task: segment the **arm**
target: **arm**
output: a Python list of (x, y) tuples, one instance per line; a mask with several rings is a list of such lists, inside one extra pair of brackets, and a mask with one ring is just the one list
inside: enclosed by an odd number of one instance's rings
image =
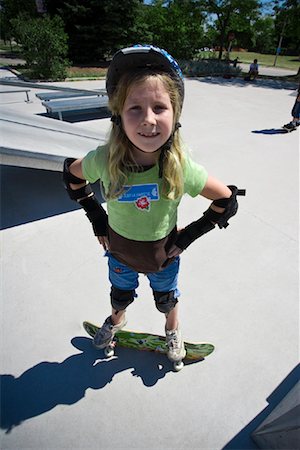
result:
[(94, 232), (105, 251), (108, 247), (107, 230), (108, 220), (106, 212), (96, 198), (94, 193), (90, 185), (84, 178), (82, 170), (82, 159), (67, 158), (64, 162), (63, 177), (64, 183), (69, 196), (73, 200), (77, 201), (84, 209), (93, 227)]
[(203, 216), (198, 220), (192, 223), (179, 232), (175, 245), (170, 250), (168, 256), (171, 257), (176, 256), (189, 246), (192, 242), (204, 234), (214, 229), (216, 224), (221, 228), (225, 228), (229, 225), (228, 222), (229, 218), (235, 215), (238, 208), (238, 204), (236, 198), (237, 195), (245, 195), (245, 190), (240, 190), (235, 186), (227, 186), (216, 179), (212, 177), (208, 177), (206, 184), (200, 194), (201, 195), (213, 201), (208, 210), (204, 212)]

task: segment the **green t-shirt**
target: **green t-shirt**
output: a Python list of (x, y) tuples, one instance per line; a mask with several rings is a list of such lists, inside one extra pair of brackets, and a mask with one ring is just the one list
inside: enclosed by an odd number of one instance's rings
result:
[[(130, 173), (124, 190), (120, 196), (116, 199), (107, 201), (108, 221), (111, 228), (120, 235), (128, 239), (140, 241), (156, 241), (167, 236), (175, 226), (177, 221), (177, 210), (181, 197), (175, 200), (171, 200), (163, 198), (161, 193), (162, 185), (162, 180), (158, 175), (158, 164), (143, 172)], [(108, 153), (108, 146), (100, 146), (95, 150), (88, 153), (83, 160), (82, 167), (84, 178), (92, 183), (100, 180), (104, 187), (105, 192), (108, 192), (109, 183), (109, 179), (107, 167)], [(194, 197), (200, 194), (206, 183), (208, 175), (205, 169), (191, 160), (185, 153), (184, 178), (184, 192)]]

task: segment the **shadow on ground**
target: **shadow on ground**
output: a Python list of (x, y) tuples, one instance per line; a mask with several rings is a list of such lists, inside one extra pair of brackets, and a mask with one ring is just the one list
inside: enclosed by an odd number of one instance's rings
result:
[[(58, 172), (43, 170), (2, 165), (0, 167), (1, 191), (1, 229), (5, 229), (19, 225), (72, 211), (79, 208), (75, 201), (70, 200), (67, 194), (62, 181), (62, 174)], [(100, 192), (99, 183), (94, 183), (93, 188), (99, 201), (103, 200)]]
[[(258, 415), (242, 430), (221, 450), (245, 450), (256, 449), (258, 448), (254, 442), (251, 438), (251, 435), (257, 428), (269, 415), (274, 409), (283, 399), (288, 393), (296, 384), (299, 380), (300, 376), (300, 364), (294, 368), (276, 389), (272, 393), (267, 399), (268, 405), (262, 412)], [(252, 389), (255, 389), (254, 385)]]
[[(66, 122), (73, 123), (89, 121), (93, 120), (97, 120), (111, 117), (111, 114), (109, 110), (105, 108), (100, 108), (102, 109), (97, 109), (81, 111), (75, 111), (71, 113), (69, 112), (62, 113), (63, 121)], [(58, 114), (54, 113), (50, 115), (51, 114), (45, 113), (36, 114), (38, 115), (58, 120), (60, 120)]]
[(42, 362), (29, 369), (17, 378), (10, 374), (0, 375), (1, 397), (1, 427), (8, 433), (15, 427), (27, 420), (45, 413), (60, 405), (72, 405), (84, 398), (86, 390), (90, 388), (95, 390), (102, 389), (108, 384), (112, 382), (115, 375), (126, 370), (131, 370), (131, 375), (140, 379), (145, 387), (152, 387), (161, 379), (165, 377), (167, 373), (172, 372), (172, 366), (165, 356), (154, 353), (144, 352), (142, 359), (139, 351), (117, 348), (115, 353), (116, 357), (105, 359), (103, 351), (94, 349), (89, 338), (81, 337), (76, 337), (71, 340), (73, 346), (81, 351), (70, 356), (62, 362)]
[(278, 129), (273, 128), (271, 129), (253, 130), (252, 133), (257, 134), (273, 135), (276, 134), (287, 134), (288, 132), (282, 128), (276, 128)]
[(282, 89), (289, 90), (293, 91), (297, 89), (299, 81), (295, 80), (295, 82), (287, 81), (283, 79), (285, 77), (281, 77), (281, 79), (266, 79), (262, 78), (254, 81), (249, 82), (244, 80), (243, 78), (235, 77), (228, 79), (221, 77), (201, 77), (196, 79), (200, 82), (216, 85), (228, 86), (229, 87), (235, 86), (242, 87), (246, 87), (250, 85), (254, 87), (273, 89)]

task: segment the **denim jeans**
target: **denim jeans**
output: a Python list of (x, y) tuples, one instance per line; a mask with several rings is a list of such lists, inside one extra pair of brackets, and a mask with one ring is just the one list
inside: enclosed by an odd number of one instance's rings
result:
[[(139, 284), (139, 273), (120, 262), (107, 251), (106, 256), (108, 256), (109, 276), (109, 280), (114, 287), (124, 290), (135, 290)], [(175, 291), (175, 298), (179, 297), (180, 293), (177, 286), (180, 262), (180, 258), (176, 257), (173, 262), (160, 272), (145, 274), (149, 280), (151, 289), (160, 292), (169, 292), (173, 290)]]

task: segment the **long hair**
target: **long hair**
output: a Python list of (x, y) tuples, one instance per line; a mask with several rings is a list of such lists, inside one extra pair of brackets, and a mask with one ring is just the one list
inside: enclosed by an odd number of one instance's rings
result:
[[(109, 104), (109, 108), (114, 116), (120, 118), (129, 91), (133, 85), (140, 84), (149, 79), (157, 79), (161, 81), (169, 95), (173, 110), (173, 141), (170, 149), (166, 151), (163, 164), (162, 194), (164, 198), (175, 199), (183, 194), (183, 175), (184, 155), (182, 149), (182, 144), (179, 132), (176, 128), (181, 112), (181, 100), (176, 81), (166, 74), (155, 72), (147, 69), (139, 72), (127, 72), (121, 79), (114, 94), (110, 99)], [(110, 186), (106, 195), (108, 199), (116, 198), (122, 191), (123, 186), (126, 185), (129, 173), (133, 171), (137, 171), (139, 167), (134, 158), (133, 145), (126, 136), (121, 123), (113, 123), (108, 142), (109, 149), (108, 164), (108, 169), (110, 181)]]

